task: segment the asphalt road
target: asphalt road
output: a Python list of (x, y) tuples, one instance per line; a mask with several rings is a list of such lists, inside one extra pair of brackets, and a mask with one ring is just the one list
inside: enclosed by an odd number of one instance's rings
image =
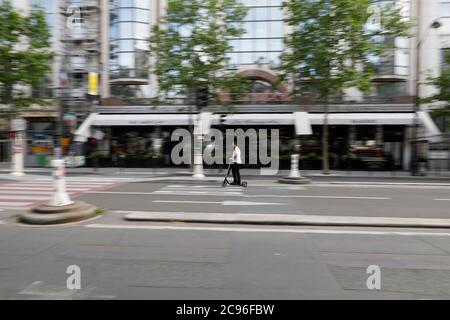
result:
[[(446, 230), (414, 230), (326, 228), (262, 227), (142, 223), (125, 222), (113, 214), (77, 225), (34, 228), (0, 223), (0, 299), (258, 299), (450, 299), (450, 232)], [(65, 286), (69, 276), (66, 272), (70, 264), (80, 267), (81, 290), (70, 290)], [(373, 264), (380, 268), (380, 290), (369, 290), (366, 283), (369, 276), (366, 269)]]
[(354, 182), (342, 184), (332, 184), (325, 182), (318, 182), (304, 186), (283, 185), (272, 182), (250, 181), (249, 188), (232, 187), (222, 188), (218, 182), (178, 182), (174, 181), (160, 182), (145, 182), (129, 183), (102, 191), (95, 191), (83, 194), (80, 199), (111, 210), (170, 212), (248, 213), (295, 214), (337, 216), (384, 217), (419, 218), (450, 218), (450, 185), (433, 185), (395, 184)]
[[(251, 181), (247, 189), (236, 187), (223, 188), (216, 182), (148, 181), (133, 182), (89, 179), (70, 182), (74, 198), (95, 204), (108, 210), (102, 217), (76, 224), (47, 227), (31, 227), (17, 224), (12, 216), (20, 211), (0, 206), (0, 299), (322, 299), (450, 299), (450, 229), (415, 229), (225, 225), (135, 222), (125, 221), (123, 210), (177, 212), (317, 214), (323, 215), (449, 218), (450, 186), (444, 184), (418, 185), (387, 181), (381, 184), (362, 181), (339, 184), (322, 181), (306, 186), (281, 185), (263, 180)], [(5, 185), (0, 194), (6, 202), (16, 190), (33, 195), (39, 187), (27, 181), (18, 186)], [(66, 288), (67, 268), (73, 264), (81, 268), (81, 290), (70, 290)], [(367, 267), (375, 265), (380, 268), (381, 290), (369, 290)]]

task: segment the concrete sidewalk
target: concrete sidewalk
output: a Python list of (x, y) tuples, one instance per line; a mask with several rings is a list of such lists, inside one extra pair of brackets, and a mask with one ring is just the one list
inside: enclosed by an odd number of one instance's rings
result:
[[(326, 178), (360, 178), (395, 179), (411, 179), (424, 180), (429, 179), (450, 180), (450, 171), (429, 171), (426, 176), (412, 176), (409, 171), (354, 171), (332, 170), (328, 176), (323, 176), (321, 170), (301, 170), (301, 174), (306, 177), (323, 179)], [(136, 177), (143, 176), (152, 176), (156, 175), (165, 176), (188, 176), (192, 174), (187, 168), (166, 167), (162, 168), (131, 168), (109, 167), (95, 169), (88, 167), (80, 167), (78, 168), (66, 168), (67, 175), (100, 175), (104, 176), (115, 175), (132, 176)], [(261, 175), (260, 169), (247, 169), (243, 168), (241, 171), (242, 176), (254, 178), (266, 178), (285, 176), (289, 174), (289, 170), (280, 170), (276, 176), (267, 176)], [(34, 174), (38, 175), (51, 174), (52, 168), (42, 168), (28, 167), (24, 169), (26, 174)], [(224, 176), (227, 170), (218, 168), (219, 169), (204, 169), (205, 176)], [(10, 171), (10, 163), (0, 162), (0, 174), (8, 174)]]
[(328, 216), (285, 214), (256, 214), (234, 213), (199, 213), (177, 212), (130, 212), (117, 210), (113, 213), (126, 214), (125, 219), (130, 221), (169, 222), (206, 223), (219, 224), (239, 224), (262, 225), (292, 225), (325, 226), (376, 227), (428, 228), (450, 228), (450, 219), (401, 218), (379, 217), (363, 217), (341, 216)]

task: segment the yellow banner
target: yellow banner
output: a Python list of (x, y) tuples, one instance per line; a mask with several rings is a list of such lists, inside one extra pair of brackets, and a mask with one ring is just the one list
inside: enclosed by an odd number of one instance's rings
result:
[(98, 73), (90, 72), (89, 73), (88, 77), (89, 87), (89, 95), (98, 95)]

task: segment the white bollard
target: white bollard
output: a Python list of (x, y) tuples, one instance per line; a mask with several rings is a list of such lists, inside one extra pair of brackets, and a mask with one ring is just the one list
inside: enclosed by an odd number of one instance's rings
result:
[(23, 135), (22, 131), (18, 131), (13, 139), (12, 153), (11, 164), (11, 175), (18, 176), (23, 176), (24, 174), (24, 158), (23, 139)]
[(299, 165), (299, 155), (297, 154), (292, 154), (291, 157), (291, 168), (289, 176), (289, 178), (300, 178)]
[(66, 191), (66, 184), (65, 177), (66, 173), (65, 171), (64, 160), (57, 159), (59, 160), (52, 160), (51, 163), (52, 167), (54, 167), (53, 176), (54, 193), (53, 193), (52, 197), (48, 203), (48, 205), (55, 206), (64, 206), (74, 203), (70, 199)]
[(203, 138), (201, 134), (199, 134), (194, 136), (194, 163), (193, 178), (198, 179), (204, 179), (205, 177), (203, 170), (203, 157), (202, 142)]

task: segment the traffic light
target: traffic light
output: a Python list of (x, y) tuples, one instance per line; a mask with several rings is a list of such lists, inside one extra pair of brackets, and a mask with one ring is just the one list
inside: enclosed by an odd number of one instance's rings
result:
[(209, 94), (209, 90), (207, 85), (201, 85), (197, 87), (196, 92), (196, 105), (198, 109), (200, 109), (208, 106)]

